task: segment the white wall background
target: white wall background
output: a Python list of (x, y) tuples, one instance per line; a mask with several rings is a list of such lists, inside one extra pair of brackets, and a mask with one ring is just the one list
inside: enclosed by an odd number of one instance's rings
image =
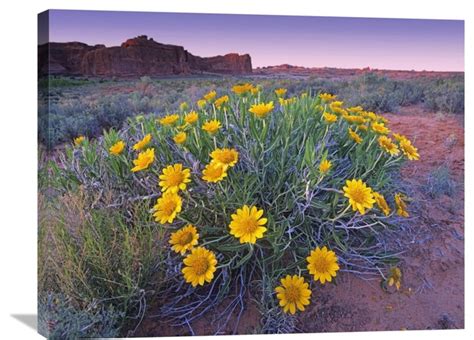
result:
[[(472, 283), (472, 234), (469, 229), (473, 220), (471, 205), (473, 184), (469, 174), (472, 156), (472, 134), (469, 129), (473, 127), (472, 111), (473, 103), (473, 34), (474, 20), (469, 0), (434, 0), (426, 1), (404, 0), (381, 1), (373, 0), (334, 0), (328, 1), (306, 0), (258, 0), (250, 1), (176, 0), (172, 1), (128, 0), (70, 0), (66, 1), (52, 0), (36, 0), (32, 1), (3, 1), (1, 6), (0, 75), (0, 236), (0, 337), (7, 339), (31, 339), (40, 338), (35, 331), (12, 317), (12, 314), (36, 315), (36, 69), (37, 13), (47, 9), (83, 9), (217, 13), (264, 14), (405, 18), (465, 19), (466, 63), (466, 162), (468, 173), (466, 177), (466, 219), (467, 223), (466, 254), (466, 331), (431, 331), (427, 332), (413, 331), (406, 332), (317, 334), (319, 339), (342, 339), (349, 336), (353, 339), (403, 339), (414, 336), (444, 339), (448, 337), (465, 338), (472, 333), (472, 291), (467, 290)], [(278, 338), (312, 339), (316, 335), (305, 335), (281, 336)]]

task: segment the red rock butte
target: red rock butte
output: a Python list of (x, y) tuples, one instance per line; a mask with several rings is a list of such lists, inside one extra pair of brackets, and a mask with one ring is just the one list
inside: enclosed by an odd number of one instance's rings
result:
[(126, 41), (119, 46), (109, 47), (102, 45), (91, 46), (80, 42), (69, 42), (63, 43), (51, 42), (38, 46), (38, 71), (40, 75), (77, 75), (107, 77), (122, 77), (199, 74), (209, 73), (226, 74), (245, 74), (252, 73), (251, 57), (247, 54), (241, 55), (232, 53), (221, 56), (205, 57), (194, 56), (181, 46), (171, 45), (159, 43), (144, 35)]

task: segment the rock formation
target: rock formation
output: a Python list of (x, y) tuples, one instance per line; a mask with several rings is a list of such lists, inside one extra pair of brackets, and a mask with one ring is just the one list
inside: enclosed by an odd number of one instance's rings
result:
[(109, 47), (102, 45), (90, 46), (81, 42), (59, 43), (48, 43), (39, 46), (39, 75), (52, 74), (98, 76), (107, 77), (111, 76), (124, 77), (170, 75), (183, 75), (197, 73), (244, 74), (252, 72), (251, 58), (248, 54), (242, 55), (234, 53), (225, 55), (206, 58), (193, 55), (180, 46), (161, 44), (146, 36), (140, 36), (123, 42), (121, 46)]

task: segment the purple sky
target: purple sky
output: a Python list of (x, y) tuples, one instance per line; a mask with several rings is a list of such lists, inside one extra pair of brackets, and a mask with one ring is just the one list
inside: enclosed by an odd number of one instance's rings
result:
[(80, 11), (51, 10), (50, 15), (50, 41), (58, 42), (79, 41), (91, 44), (119, 45), (126, 39), (145, 34), (159, 42), (183, 46), (192, 54), (205, 57), (233, 52), (251, 54), (253, 67), (284, 64), (284, 63), (309, 67), (370, 68), (408, 70), (464, 71), (464, 22), (459, 20), (424, 20), (317, 17), (236, 15), (194, 14), (129, 12)]

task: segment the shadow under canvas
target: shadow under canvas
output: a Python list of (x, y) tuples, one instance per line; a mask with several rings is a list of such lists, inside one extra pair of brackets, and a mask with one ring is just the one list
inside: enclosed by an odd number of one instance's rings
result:
[(35, 314), (11, 314), (11, 316), (19, 321), (25, 325), (35, 330), (37, 330), (37, 317), (39, 317)]

